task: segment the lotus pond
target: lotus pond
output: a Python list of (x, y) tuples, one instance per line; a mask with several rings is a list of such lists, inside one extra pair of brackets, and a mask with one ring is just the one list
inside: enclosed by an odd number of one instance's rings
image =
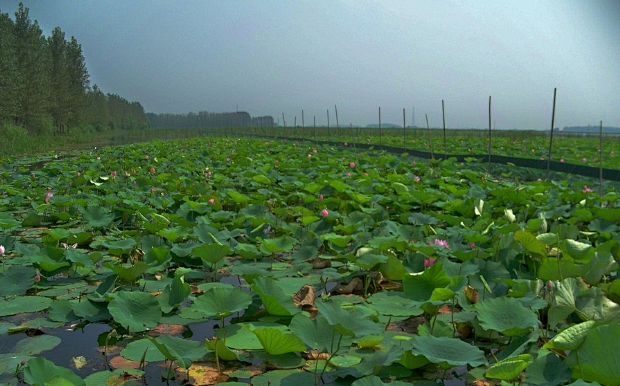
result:
[(503, 173), (490, 173), (476, 162), (424, 161), (408, 156), (316, 144), (228, 138), (202, 138), (177, 141), (160, 141), (0, 163), (0, 385), (157, 385), (161, 384), (288, 385), (488, 385), (620, 385), (620, 281), (616, 280), (620, 255), (620, 201), (613, 187), (600, 197), (582, 181), (524, 181)]

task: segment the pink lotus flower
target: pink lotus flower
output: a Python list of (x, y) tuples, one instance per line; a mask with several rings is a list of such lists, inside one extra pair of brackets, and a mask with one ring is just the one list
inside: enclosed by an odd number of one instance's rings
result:
[(319, 200), (323, 200), (324, 199), (324, 195), (322, 194), (319, 195)]
[(117, 176), (117, 171), (113, 171), (112, 170), (111, 175), (113, 178)]
[(125, 176), (128, 177), (132, 176), (131, 175), (129, 172), (125, 172)]
[(560, 161), (561, 163), (565, 163), (565, 159), (563, 158), (561, 158)]
[(81, 175), (81, 173), (79, 172), (75, 175), (78, 177), (82, 176)]
[(476, 245), (475, 244), (474, 242), (470, 242), (469, 245), (471, 249), (474, 249)]
[(54, 194), (52, 192), (48, 192), (46, 195), (45, 199), (45, 203), (48, 204), (49, 204), (49, 201)]
[(38, 283), (39, 282), (41, 278), (40, 274), (36, 274), (34, 279), (35, 283)]
[(311, 158), (312, 156), (312, 154), (307, 154), (307, 158)]
[(421, 181), (420, 177), (416, 175), (415, 177), (414, 175), (414, 180), (417, 184), (418, 183)]
[(344, 142), (344, 146), (348, 146), (348, 143), (346, 142)]
[(350, 162), (349, 166), (352, 168), (355, 168), (356, 166), (355, 162)]
[(348, 171), (346, 174), (347, 177), (350, 177), (351, 175), (350, 171), (349, 173)]
[(582, 162), (585, 162), (583, 163), (587, 162), (587, 158), (585, 157), (583, 157), (582, 160)]
[(440, 245), (445, 247), (446, 248), (450, 248), (450, 247), (449, 243), (445, 240), (437, 239), (435, 239), (434, 242), (435, 245)]
[(2, 245), (0, 245), (0, 255), (4, 255), (5, 253), (5, 247)]
[(321, 214), (324, 218), (327, 217), (328, 217), (329, 213), (327, 209), (325, 208), (321, 210)]
[(369, 176), (368, 172), (364, 172), (365, 177), (366, 176)]
[(548, 290), (551, 291), (553, 289), (554, 285), (552, 281), (550, 279), (546, 284)]
[(68, 248), (76, 249), (78, 245), (77, 243), (73, 244), (74, 245), (69, 245), (66, 243), (61, 243), (61, 246), (65, 249), (70, 249)]
[(147, 153), (145, 156), (145, 159), (149, 160), (147, 159), (149, 159), (149, 155)]
[(156, 171), (154, 167), (151, 167), (150, 169), (150, 173), (153, 174), (155, 174)]
[(424, 259), (424, 268), (427, 269), (431, 267), (435, 262), (436, 260), (436, 258), (426, 258), (428, 259)]
[(212, 198), (208, 200), (209, 203), (214, 204), (215, 202), (214, 198)]
[(586, 185), (585, 184), (582, 190), (585, 194), (586, 193), (593, 192), (593, 190)]
[(413, 160), (411, 163), (412, 166), (415, 166), (416, 164), (415, 160), (414, 162)]
[(313, 149), (313, 153), (317, 153), (317, 149)]

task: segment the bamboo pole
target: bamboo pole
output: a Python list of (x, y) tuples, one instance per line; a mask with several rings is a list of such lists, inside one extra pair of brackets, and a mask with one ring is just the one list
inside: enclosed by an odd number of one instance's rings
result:
[(492, 119), (491, 116), (491, 96), (489, 96), (489, 123), (488, 142), (488, 160), (489, 166), (490, 168), (492, 149), (492, 145), (491, 126)]
[(379, 108), (379, 135), (380, 145), (382, 144), (381, 127), (381, 109), (379, 106), (378, 110)]
[(427, 114), (425, 114), (427, 126), (427, 129), (429, 144), (431, 156), (431, 159), (434, 159), (432, 143), (432, 139), (431, 136), (429, 123)]
[(442, 100), (442, 107), (443, 127), (443, 137), (444, 155), (444, 159), (447, 159), (447, 155), (446, 138), (446, 132), (445, 117), (444, 100)]
[(407, 147), (406, 142), (406, 117), (405, 112), (406, 114), (405, 108), (403, 108), (403, 146), (406, 150)]
[(599, 144), (599, 153), (600, 151), (599, 158), (599, 195), (603, 197), (603, 124), (601, 119), (600, 123)]
[(327, 137), (329, 141), (330, 124), (329, 111), (329, 110), (328, 108), (327, 111)]
[(305, 128), (304, 114), (304, 110), (302, 108), (302, 128)]
[(553, 102), (552, 115), (551, 128), (550, 135), (549, 148), (547, 164), (547, 173), (546, 177), (547, 181), (549, 179), (550, 169), (550, 165), (552, 153), (553, 136), (554, 128), (555, 110), (556, 102), (556, 98), (557, 88), (554, 88), (554, 95)]
[(335, 104), (335, 111), (337, 126), (337, 136), (336, 134), (337, 139), (338, 139), (340, 135), (339, 132), (339, 123), (337, 107)]
[(316, 115), (314, 115), (313, 118), (313, 128), (315, 141), (317, 141), (316, 124)]

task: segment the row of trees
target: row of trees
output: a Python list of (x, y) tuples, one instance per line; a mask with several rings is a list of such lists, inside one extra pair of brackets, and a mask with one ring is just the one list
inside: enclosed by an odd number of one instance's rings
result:
[(199, 128), (222, 127), (253, 127), (253, 120), (249, 113), (245, 112), (236, 112), (210, 113), (206, 111), (201, 111), (197, 113), (190, 112), (185, 114), (178, 114), (164, 113), (158, 114), (150, 113), (146, 114), (152, 128)]
[(20, 126), (34, 134), (48, 132), (65, 133), (70, 129), (86, 130), (92, 128), (99, 130), (114, 129), (135, 129), (149, 127), (143, 107), (137, 102), (130, 102), (115, 94), (105, 94), (96, 86), (90, 87), (89, 76), (81, 46), (74, 37), (67, 39), (64, 32), (57, 26), (49, 37), (45, 37), (36, 20), (32, 21), (29, 16), (29, 10), (20, 3), (13, 21), (8, 14), (0, 12), (0, 127), (7, 124)]

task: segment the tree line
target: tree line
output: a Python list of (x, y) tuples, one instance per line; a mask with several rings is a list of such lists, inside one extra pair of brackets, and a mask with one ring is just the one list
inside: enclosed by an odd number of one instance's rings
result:
[(251, 117), (249, 113), (245, 112), (226, 112), (218, 113), (203, 111), (196, 113), (192, 112), (179, 114), (163, 113), (158, 114), (152, 113), (146, 113), (151, 127), (156, 128), (202, 128), (225, 127), (271, 127), (274, 125), (273, 118), (269, 116), (261, 117)]
[(73, 36), (68, 40), (60, 27), (56, 27), (48, 37), (44, 36), (36, 20), (32, 21), (29, 15), (29, 10), (20, 3), (14, 20), (0, 10), (0, 129), (9, 126), (17, 126), (27, 130), (28, 134), (46, 134), (53, 133), (62, 134), (77, 131), (127, 129), (125, 130), (147, 128), (149, 124), (143, 108), (139, 102), (131, 102), (115, 94), (104, 94), (95, 84), (91, 89), (89, 76), (81, 46)]

